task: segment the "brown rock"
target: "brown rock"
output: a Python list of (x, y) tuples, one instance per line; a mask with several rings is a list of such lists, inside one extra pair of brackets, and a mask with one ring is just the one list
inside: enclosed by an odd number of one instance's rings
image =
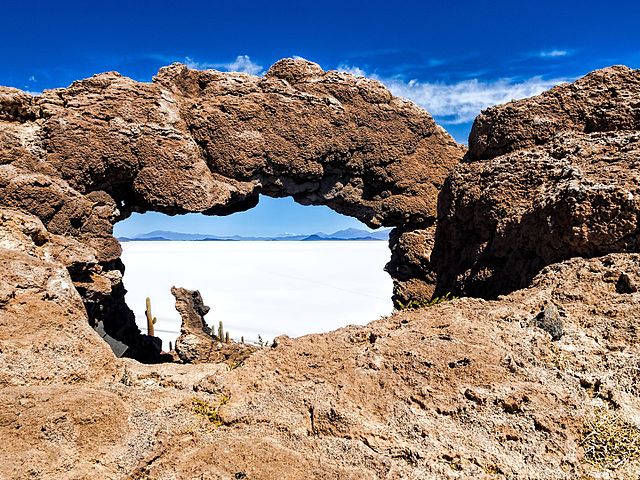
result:
[[(421, 310), (401, 312), (363, 327), (350, 326), (330, 333), (293, 339), (281, 337), (275, 348), (261, 349), (235, 369), (209, 364), (143, 366), (124, 360), (130, 373), (128, 383), (116, 380), (100, 388), (115, 392), (131, 412), (123, 426), (121, 418), (100, 424), (110, 432), (123, 431), (108, 442), (109, 457), (119, 461), (100, 464), (104, 477), (115, 476), (116, 468), (150, 478), (234, 477), (243, 474), (248, 478), (446, 478), (454, 472), (457, 478), (482, 478), (489, 472), (515, 477), (573, 479), (593, 475), (598, 471), (586, 461), (580, 444), (585, 434), (585, 423), (603, 409), (612, 409), (629, 423), (640, 414), (639, 392), (633, 374), (640, 359), (636, 325), (640, 302), (639, 294), (617, 294), (614, 281), (620, 271), (632, 271), (640, 260), (638, 255), (619, 254), (587, 260), (578, 258), (546, 267), (529, 288), (495, 301), (465, 298)], [(565, 312), (563, 337), (556, 341), (529, 320), (543, 307), (552, 303)], [(56, 462), (57, 475), (69, 477), (87, 475), (91, 451), (80, 452), (81, 462)], [(638, 478), (640, 463), (631, 459), (610, 475), (619, 478)], [(71, 457), (66, 445), (46, 443), (47, 448), (63, 459)], [(14, 452), (44, 441), (29, 434)], [(0, 435), (15, 427), (17, 419), (0, 423)], [(39, 456), (30, 466), (51, 472)], [(73, 404), (67, 418), (74, 424), (79, 407)], [(0, 464), (0, 475), (12, 468), (17, 462)]]
[(74, 287), (65, 264), (74, 259), (89, 263), (96, 260), (88, 247), (82, 248), (69, 239), (49, 234), (36, 217), (15, 211), (0, 208), (0, 386), (29, 386), (72, 383), (79, 384), (92, 382), (112, 376), (115, 372), (114, 359), (109, 348), (91, 328), (80, 296)]
[[(640, 128), (637, 101), (640, 96), (640, 73), (620, 66), (590, 74), (571, 85), (558, 87), (540, 96), (489, 109), (479, 117), (475, 133), (471, 137), (469, 156), (451, 174), (440, 193), (438, 221), (435, 244), (431, 259), (438, 276), (437, 295), (448, 292), (487, 297), (493, 297), (526, 286), (544, 266), (576, 256), (593, 257), (612, 252), (636, 252), (640, 249), (638, 216), (640, 211), (640, 178), (638, 172), (640, 153)], [(534, 119), (543, 115), (549, 116), (553, 130), (534, 129)], [(557, 109), (557, 102), (563, 103), (563, 109)], [(487, 154), (493, 158), (482, 160)]]
[[(638, 437), (640, 412), (638, 320), (640, 305), (640, 254), (618, 253), (592, 258), (578, 257), (544, 266), (526, 288), (491, 301), (465, 297), (420, 310), (404, 311), (368, 324), (300, 338), (278, 337), (272, 348), (260, 349), (242, 362), (144, 365), (128, 359), (116, 359), (92, 330), (78, 291), (81, 285), (114, 313), (123, 296), (121, 281), (108, 273), (120, 270), (104, 229), (118, 209), (137, 205), (135, 197), (111, 196), (134, 189), (126, 181), (100, 193), (12, 163), (0, 165), (0, 188), (14, 208), (38, 208), (47, 221), (10, 209), (0, 209), (0, 386), (0, 438), (4, 439), (0, 478), (301, 478), (370, 479), (481, 478), (639, 478), (640, 462), (631, 454), (606, 467), (596, 465), (583, 446), (594, 418), (617, 418), (608, 427), (623, 426), (626, 437), (611, 435), (603, 445), (594, 434), (588, 438), (600, 448), (616, 448), (615, 441)], [(434, 252), (429, 254), (429, 227), (422, 224), (394, 233), (391, 247), (408, 259), (406, 267), (393, 258), (389, 268), (412, 283), (440, 261), (437, 253), (441, 230), (459, 241), (468, 233), (471, 247), (457, 255), (493, 248), (473, 241), (504, 231), (503, 248), (509, 241), (524, 247), (537, 241), (545, 252), (544, 234), (567, 235), (565, 253), (612, 248), (631, 249), (630, 218), (617, 202), (621, 190), (636, 185), (634, 131), (596, 133), (563, 132), (543, 146), (516, 151), (486, 162), (485, 180), (474, 177), (481, 161), (460, 166), (445, 190), (470, 229), (464, 231), (448, 216), (443, 231), (439, 223)], [(3, 130), (25, 151), (39, 156), (37, 135), (20, 144), (17, 123), (31, 122), (32, 100), (4, 89), (0, 94)], [(186, 332), (204, 330), (202, 298), (194, 292), (174, 288)], [(284, 62), (272, 74), (287, 85), (315, 85), (321, 73), (312, 63)], [(500, 278), (501, 264), (483, 264), (470, 255), (482, 268), (455, 279)], [(107, 80), (96, 78), (88, 103), (114, 95)], [(365, 83), (363, 97), (384, 103), (385, 92)], [(480, 185), (500, 194), (465, 210), (481, 193)], [(563, 335), (555, 340), (539, 326), (556, 327), (561, 315)], [(547, 225), (572, 225), (580, 219), (588, 228), (583, 231), (553, 229)], [(99, 108), (95, 117), (70, 118), (68, 122), (107, 121)], [(523, 279), (535, 271), (513, 253), (514, 266), (523, 267)], [(242, 75), (221, 78), (219, 85), (243, 85)], [(558, 167), (554, 154), (578, 172), (575, 177)], [(45, 227), (68, 226), (70, 239)], [(629, 208), (637, 216), (636, 192), (630, 190)], [(179, 88), (197, 92), (201, 85), (186, 81)], [(540, 221), (514, 221), (524, 211)], [(98, 169), (85, 172), (90, 183), (101, 175)], [(534, 240), (521, 240), (526, 232), (543, 232)], [(530, 205), (548, 205), (545, 218)], [(54, 203), (37, 205), (39, 193)], [(468, 189), (462, 188), (456, 178), (469, 178)], [(182, 206), (202, 200), (187, 195)], [(514, 192), (506, 195), (509, 171)], [(522, 167), (524, 157), (532, 162), (533, 170)], [(101, 281), (110, 277), (112, 292)], [(589, 155), (576, 147), (595, 149)], [(19, 185), (29, 194), (21, 198)]]
[(176, 339), (175, 351), (181, 361), (188, 363), (198, 363), (203, 362), (216, 363), (225, 361), (232, 365), (236, 366), (244, 362), (249, 355), (257, 349), (252, 346), (231, 341), (227, 342), (225, 338), (218, 338), (204, 320), (204, 316), (209, 312), (210, 308), (204, 305), (200, 292), (182, 288), (172, 287), (171, 292), (176, 299), (176, 310), (180, 313), (182, 320), (180, 336)]
[(182, 317), (181, 332), (175, 343), (175, 350), (180, 359), (186, 363), (190, 363), (208, 359), (210, 352), (214, 349), (219, 341), (213, 334), (211, 328), (208, 326), (203, 317), (209, 312), (210, 308), (205, 306), (199, 291), (192, 291), (182, 288), (172, 287), (171, 292), (176, 300), (176, 309)]
[(379, 82), (334, 71), (325, 72), (316, 64), (302, 60), (285, 59), (275, 64), (264, 77), (212, 71), (194, 71), (178, 63), (162, 69), (151, 83), (139, 83), (113, 72), (78, 81), (67, 88), (47, 91), (36, 98), (14, 89), (0, 89), (0, 204), (37, 215), (50, 233), (70, 237), (92, 248), (98, 264), (90, 270), (76, 266), (71, 272), (93, 323), (104, 322), (106, 332), (130, 345), (129, 354), (140, 359), (153, 360), (156, 356), (135, 325), (133, 314), (124, 302), (125, 289), (119, 279), (124, 267), (119, 259), (121, 248), (112, 235), (112, 225), (133, 213), (151, 210), (173, 214), (197, 212), (213, 215), (244, 211), (256, 205), (260, 194), (276, 197), (290, 196), (304, 205), (326, 205), (340, 213), (356, 217), (370, 226), (403, 226), (404, 230), (429, 227), (435, 219), (437, 192), (451, 168), (465, 153), (424, 111), (408, 101), (393, 97)]
[(389, 240), (389, 245), (391, 252), (391, 259), (384, 268), (393, 279), (394, 284), (393, 299), (394, 305), (399, 306), (414, 301), (419, 303), (429, 301), (435, 292), (436, 277), (431, 264), (431, 255), (436, 227), (433, 225), (426, 229), (396, 228), (392, 230)]
[[(364, 326), (351, 326), (333, 332), (294, 339), (279, 336), (273, 348), (260, 349), (242, 363), (142, 365), (127, 359), (115, 359), (89, 326), (79, 297), (62, 263), (41, 259), (56, 236), (47, 233), (36, 218), (3, 210), (0, 258), (5, 284), (0, 284), (0, 380), (5, 387), (0, 396), (0, 438), (7, 439), (0, 468), (0, 478), (118, 478), (128, 475), (139, 478), (296, 478), (478, 478), (498, 472), (512, 477), (573, 479), (597, 474), (581, 447), (589, 420), (610, 410), (629, 426), (640, 416), (637, 367), (640, 363), (636, 323), (640, 310), (640, 293), (617, 293), (619, 274), (625, 271), (632, 283), (640, 281), (639, 254), (615, 254), (593, 259), (577, 258), (545, 267), (530, 287), (494, 301), (464, 298), (421, 310), (404, 311)], [(530, 319), (551, 303), (563, 312), (563, 336), (555, 342)], [(203, 303), (198, 295), (189, 292), (179, 307), (191, 326), (202, 328)], [(630, 458), (609, 475), (618, 478), (638, 478), (640, 463)]]
[(488, 159), (511, 152), (547, 143), (560, 133), (566, 131), (589, 133), (628, 130), (640, 130), (640, 107), (637, 100), (640, 95), (640, 71), (623, 66), (614, 66), (592, 72), (573, 83), (560, 85), (538, 96), (518, 101), (514, 101), (485, 110), (476, 118), (470, 135), (468, 156), (469, 160)]
[(43, 478), (113, 478), (117, 477), (114, 461), (117, 457), (118, 443), (127, 432), (129, 409), (118, 396), (105, 390), (79, 385), (55, 385), (40, 387), (30, 386), (3, 388), (0, 392), (0, 421), (3, 441), (3, 458), (0, 475), (6, 479)]

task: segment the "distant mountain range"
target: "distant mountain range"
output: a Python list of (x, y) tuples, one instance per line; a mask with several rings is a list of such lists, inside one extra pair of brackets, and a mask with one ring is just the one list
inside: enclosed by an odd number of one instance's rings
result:
[(353, 228), (348, 228), (329, 234), (319, 232), (312, 234), (303, 234), (299, 235), (285, 234), (277, 236), (252, 237), (248, 237), (236, 235), (230, 236), (223, 236), (204, 234), (186, 233), (158, 230), (132, 237), (117, 237), (121, 242), (136, 241), (332, 241), (336, 240), (343, 241), (347, 240), (368, 241), (387, 241), (389, 236), (390, 229), (383, 229), (375, 231), (370, 231)]

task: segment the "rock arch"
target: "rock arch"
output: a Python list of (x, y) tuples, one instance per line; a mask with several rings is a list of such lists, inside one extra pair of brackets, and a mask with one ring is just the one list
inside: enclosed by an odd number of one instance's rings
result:
[(415, 273), (415, 259), (407, 257), (402, 240), (409, 234), (423, 239), (435, 222), (437, 193), (451, 169), (465, 152), (426, 112), (407, 100), (394, 97), (377, 81), (334, 71), (324, 71), (316, 64), (302, 60), (283, 59), (272, 66), (263, 78), (246, 74), (191, 70), (180, 63), (163, 68), (151, 83), (140, 83), (112, 72), (75, 82), (66, 89), (49, 90), (36, 97), (14, 89), (0, 88), (0, 206), (18, 209), (38, 216), (50, 233), (64, 236), (85, 249), (85, 255), (65, 260), (75, 285), (82, 296), (92, 322), (104, 319), (107, 332), (129, 344), (134, 356), (145, 359), (149, 351), (123, 298), (121, 247), (112, 234), (112, 225), (135, 212), (156, 211), (171, 214), (199, 212), (209, 215), (224, 215), (255, 207), (260, 193), (275, 197), (292, 196), (299, 204), (326, 205), (340, 213), (355, 217), (372, 227), (385, 226), (399, 227), (392, 238), (394, 256), (388, 270), (395, 279), (398, 293)]

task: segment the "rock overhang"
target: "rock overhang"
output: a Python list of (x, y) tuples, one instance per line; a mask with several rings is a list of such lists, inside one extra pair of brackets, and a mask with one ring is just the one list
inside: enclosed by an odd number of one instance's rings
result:
[(0, 91), (0, 195), (2, 205), (35, 214), (51, 233), (69, 236), (90, 248), (97, 260), (97, 264), (70, 272), (84, 297), (91, 321), (104, 320), (107, 334), (137, 343), (139, 333), (124, 299), (124, 285), (114, 280), (125, 269), (120, 260), (121, 247), (112, 235), (113, 224), (134, 212), (157, 211), (172, 215), (190, 212), (224, 215), (254, 207), (260, 194), (277, 197), (290, 196), (304, 205), (325, 205), (342, 214), (355, 217), (372, 227), (401, 226), (406, 230), (431, 227), (435, 219), (437, 193), (449, 171), (465, 152), (425, 111), (410, 102), (395, 97), (377, 81), (340, 72), (322, 70), (317, 64), (299, 59), (281, 59), (262, 77), (244, 74), (193, 70), (179, 63), (162, 68), (150, 83), (140, 83), (112, 71), (79, 81), (64, 89), (49, 90), (36, 97), (12, 88)]

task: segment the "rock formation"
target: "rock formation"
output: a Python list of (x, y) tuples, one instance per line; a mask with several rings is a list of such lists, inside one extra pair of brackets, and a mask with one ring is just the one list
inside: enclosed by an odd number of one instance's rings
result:
[(640, 200), (640, 71), (621, 67), (611, 67), (590, 74), (572, 84), (558, 86), (539, 96), (487, 109), (476, 119), (470, 138), (469, 153), (448, 178), (439, 198), (438, 226), (431, 260), (438, 277), (438, 294), (447, 292), (490, 298), (525, 287), (544, 266), (576, 256), (593, 257), (612, 252), (640, 252), (639, 228)]
[[(267, 479), (441, 479), (637, 479), (640, 475), (640, 399), (639, 378), (640, 258), (638, 251), (638, 72), (614, 66), (535, 98), (488, 110), (476, 121), (467, 158), (449, 176), (440, 195), (435, 240), (430, 192), (438, 186), (437, 172), (461, 151), (415, 107), (387, 96), (377, 85), (332, 72), (322, 72), (313, 64), (285, 61), (275, 65), (265, 79), (170, 67), (152, 84), (138, 84), (109, 73), (36, 98), (11, 90), (0, 93), (0, 200), (0, 438), (4, 439), (0, 478)], [(200, 209), (211, 214), (249, 208), (259, 192), (294, 196), (299, 202), (324, 203), (374, 224), (397, 225), (389, 241), (393, 254), (387, 268), (397, 281), (396, 297), (426, 300), (435, 280), (439, 289), (496, 298), (460, 298), (422, 309), (400, 311), (369, 324), (293, 339), (283, 336), (238, 363), (209, 355), (211, 363), (145, 365), (128, 358), (116, 359), (89, 323), (112, 317), (110, 328), (128, 329), (118, 245), (111, 236), (111, 223), (131, 212), (151, 208), (171, 213)], [(339, 149), (322, 157), (286, 133), (283, 116), (299, 114), (310, 140), (326, 141), (324, 131), (314, 130), (312, 115), (340, 108), (325, 93), (331, 90), (345, 113), (326, 127), (349, 146), (377, 139), (370, 147)], [(203, 333), (206, 308), (198, 292), (174, 289), (185, 335)], [(269, 132), (230, 128), (260, 117), (264, 105), (277, 121)], [(274, 133), (268, 155), (252, 155), (253, 140)], [(307, 184), (298, 173), (317, 164), (319, 178)], [(221, 145), (236, 145), (218, 159), (209, 136)], [(135, 334), (134, 349), (145, 352), (145, 337)], [(382, 196), (384, 178), (398, 182)], [(85, 145), (83, 132), (95, 135), (95, 145)], [(217, 93), (198, 96), (211, 87)]]
[(195, 291), (174, 287), (170, 290), (176, 300), (176, 310), (180, 313), (182, 320), (180, 336), (176, 339), (175, 351), (181, 361), (187, 363), (196, 363), (203, 362), (212, 363), (227, 362), (231, 365), (238, 365), (244, 362), (248, 356), (257, 349), (253, 346), (237, 343), (233, 341), (226, 343), (224, 338), (217, 338), (204, 319), (210, 308), (204, 304), (200, 291)]
[(0, 206), (16, 208), (39, 217), (49, 232), (73, 238), (90, 248), (97, 261), (80, 274), (69, 270), (83, 298), (92, 324), (103, 321), (106, 333), (128, 344), (133, 357), (150, 360), (158, 353), (155, 345), (141, 335), (124, 300), (125, 289), (117, 279), (123, 271), (120, 246), (112, 234), (112, 225), (134, 212), (155, 211), (171, 214), (199, 212), (209, 215), (227, 214), (255, 207), (260, 194), (276, 197), (291, 196), (301, 204), (326, 205), (340, 213), (356, 217), (372, 227), (401, 226), (405, 229), (430, 227), (435, 220), (437, 192), (451, 168), (465, 153), (424, 111), (406, 100), (395, 98), (377, 81), (333, 71), (324, 72), (317, 64), (301, 60), (281, 60), (262, 77), (212, 71), (194, 71), (178, 63), (162, 69), (151, 83), (139, 83), (111, 72), (73, 83), (69, 88), (45, 91), (38, 97), (10, 88), (0, 88)]
[(391, 258), (385, 268), (392, 278), (394, 283), (393, 301), (395, 307), (410, 302), (425, 302), (430, 300), (434, 294), (436, 283), (436, 277), (430, 260), (433, 246), (436, 227), (435, 224), (427, 228), (417, 229), (410, 227), (397, 227), (390, 232), (389, 245), (391, 252)]
[[(75, 240), (47, 232), (41, 221), (34, 216), (7, 209), (0, 209), (0, 387), (7, 388), (12, 386), (43, 385), (54, 383), (88, 383), (112, 374), (115, 370), (113, 355), (106, 344), (92, 332), (81, 298), (71, 280), (69, 271), (97, 263), (90, 249)], [(91, 364), (86, 362), (85, 354), (93, 357)]]
[[(2, 288), (0, 315), (0, 436), (5, 440), (0, 478), (244, 478), (256, 480), (276, 478), (404, 478), (558, 478), (638, 478), (640, 465), (631, 455), (619, 456), (616, 442), (640, 441), (640, 430), (634, 426), (640, 413), (637, 379), (640, 356), (637, 328), (640, 292), (620, 293), (620, 277), (632, 286), (640, 283), (640, 255), (614, 254), (592, 259), (577, 258), (545, 267), (530, 287), (494, 301), (464, 298), (421, 310), (400, 312), (370, 324), (297, 339), (278, 337), (273, 348), (261, 349), (239, 366), (220, 363), (144, 365), (129, 359), (116, 359), (92, 329), (62, 260), (57, 237), (49, 234), (35, 217), (4, 210), (0, 254), (4, 268), (13, 275)], [(548, 317), (562, 320), (562, 337), (550, 334), (540, 314), (550, 305)], [(602, 448), (606, 440), (612, 453), (604, 457), (584, 453)], [(619, 439), (604, 438), (596, 426), (604, 423)]]

